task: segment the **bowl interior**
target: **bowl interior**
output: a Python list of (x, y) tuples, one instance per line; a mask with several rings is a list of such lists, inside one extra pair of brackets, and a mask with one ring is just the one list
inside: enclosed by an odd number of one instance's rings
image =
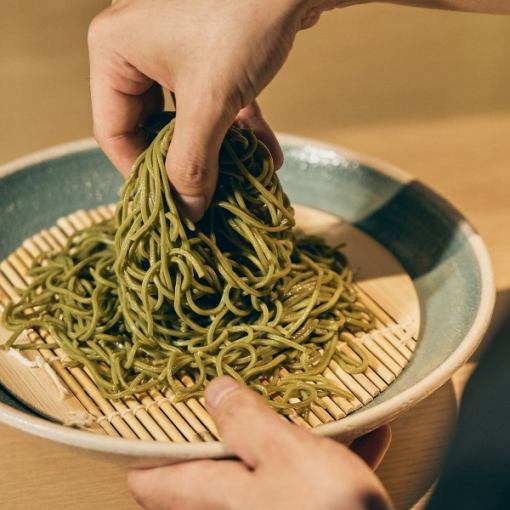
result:
[[(421, 325), (418, 349), (401, 376), (370, 404), (357, 412), (358, 422), (371, 407), (378, 407), (417, 385), (444, 364), (461, 345), (476, 323), (480, 324), (464, 353), (464, 359), (474, 349), (489, 318), (492, 307), (492, 283), (490, 267), (483, 245), (470, 225), (454, 208), (424, 185), (401, 172), (338, 149), (291, 137), (282, 137), (286, 161), (279, 175), (292, 201), (334, 214), (352, 223), (384, 245), (400, 262), (412, 278), (419, 297), (421, 312)], [(26, 239), (42, 229), (53, 225), (58, 218), (79, 209), (89, 209), (117, 201), (121, 178), (101, 152), (91, 143), (79, 143), (37, 160), (32, 158), (29, 163), (6, 166), (0, 179), (0, 260), (4, 258)], [(27, 413), (32, 412), (11, 397), (0, 387), (0, 400)], [(429, 385), (416, 395), (417, 400), (433, 387)], [(435, 387), (446, 380), (451, 371), (435, 382)]]
[(281, 176), (284, 187), (293, 201), (325, 210), (350, 222), (377, 240), (397, 258), (411, 277), (416, 288), (420, 303), (421, 323), (417, 349), (408, 366), (392, 385), (358, 413), (379, 405), (418, 383), (444, 363), (462, 343), (475, 321), (482, 305), (491, 307), (485, 296), (485, 275), (474, 240), (480, 238), (466, 219), (449, 203), (427, 187), (407, 174), (379, 162), (362, 162), (359, 157), (324, 146), (291, 143), (285, 146), (286, 163)]

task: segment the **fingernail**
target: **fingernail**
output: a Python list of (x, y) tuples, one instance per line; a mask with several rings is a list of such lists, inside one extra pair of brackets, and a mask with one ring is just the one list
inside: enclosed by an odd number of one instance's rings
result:
[(205, 212), (207, 205), (207, 200), (205, 196), (194, 196), (180, 195), (179, 199), (182, 209), (185, 214), (191, 221), (195, 222), (202, 218)]
[(207, 387), (205, 393), (206, 402), (210, 408), (217, 408), (223, 399), (230, 393), (240, 387), (238, 383), (233, 379), (224, 375), (213, 380)]

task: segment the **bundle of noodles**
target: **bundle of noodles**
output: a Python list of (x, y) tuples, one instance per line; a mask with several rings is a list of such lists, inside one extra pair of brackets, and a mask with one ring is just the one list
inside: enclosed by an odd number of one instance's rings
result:
[[(35, 344), (16, 341), (23, 330), (47, 330), (69, 358), (66, 364), (85, 367), (104, 395), (112, 400), (165, 385), (173, 390), (177, 400), (200, 396), (208, 382), (217, 375), (228, 374), (262, 394), (272, 406), (284, 413), (292, 409), (305, 412), (325, 395), (351, 395), (330, 383), (322, 374), (333, 359), (348, 373), (365, 371), (367, 356), (350, 334), (373, 328), (373, 317), (359, 302), (351, 282), (352, 276), (340, 249), (327, 246), (320, 238), (295, 235), (293, 210), (279, 183), (268, 149), (249, 131), (231, 127), (221, 148), (219, 181), (213, 203), (204, 219), (196, 227), (181, 214), (173, 198), (164, 163), (174, 128), (174, 119), (163, 128), (135, 164), (125, 185), (113, 219), (74, 234), (63, 251), (37, 259), (30, 271), (31, 283), (17, 302), (7, 305), (2, 322), (14, 332), (4, 348), (36, 348)], [(339, 347), (346, 342), (357, 355), (349, 356)], [(194, 382), (185, 386), (178, 381), (186, 374)]]

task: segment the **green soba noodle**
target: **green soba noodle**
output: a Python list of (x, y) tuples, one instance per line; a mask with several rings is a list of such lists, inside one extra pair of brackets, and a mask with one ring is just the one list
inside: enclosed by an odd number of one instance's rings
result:
[[(267, 148), (250, 131), (231, 127), (221, 148), (219, 180), (213, 203), (205, 217), (196, 226), (184, 217), (173, 198), (164, 163), (174, 128), (174, 119), (162, 129), (145, 152), (138, 159), (124, 187), (113, 219), (74, 233), (62, 251), (39, 257), (28, 272), (32, 280), (17, 302), (6, 305), (2, 321), (13, 333), (4, 348), (38, 348), (42, 343), (19, 343), (18, 337), (24, 330), (49, 331), (52, 341), (68, 355), (67, 365), (85, 367), (105, 397), (117, 399), (154, 388), (170, 387), (179, 401), (202, 395), (206, 384), (217, 375), (227, 374), (262, 394), (274, 408), (286, 414), (292, 409), (305, 412), (325, 395), (351, 396), (330, 382), (322, 373), (334, 359), (345, 372), (356, 373), (366, 370), (368, 357), (362, 347), (353, 341), (351, 333), (370, 330), (374, 326), (371, 314), (359, 302), (352, 281), (352, 274), (338, 247), (330, 247), (319, 238), (294, 234), (294, 211), (282, 189)], [(351, 357), (339, 347), (345, 342), (357, 355)], [(184, 375), (189, 384), (180, 384)]]

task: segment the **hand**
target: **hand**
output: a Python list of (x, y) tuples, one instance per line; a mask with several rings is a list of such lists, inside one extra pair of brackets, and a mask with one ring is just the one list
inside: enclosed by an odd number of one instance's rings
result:
[(201, 460), (153, 469), (130, 471), (128, 480), (130, 489), (136, 501), (148, 510), (252, 510), (283, 509), (316, 510), (385, 510), (392, 507), (384, 489), (372, 470), (381, 460), (389, 445), (391, 435), (387, 426), (354, 443), (353, 448), (365, 455), (370, 466), (347, 447), (332, 440), (314, 435), (287, 422), (271, 410), (257, 394), (227, 377), (219, 377), (206, 388), (207, 406), (223, 438), (240, 460)]
[(282, 165), (283, 157), (277, 141), (254, 100), (271, 80), (287, 58), (297, 31), (318, 21), (318, 11), (305, 8), (308, 2), (295, 0), (193, 0), (123, 0), (108, 8), (93, 20), (89, 30), (91, 90), (95, 136), (103, 150), (124, 176), (128, 173), (135, 159), (147, 145), (139, 125), (148, 114), (163, 109), (162, 87), (175, 93), (177, 108), (176, 129), (166, 163), (168, 176), (188, 216), (194, 220), (199, 219), (210, 202), (216, 184), (219, 148), (229, 126), (235, 121), (243, 127), (250, 127), (272, 152), (276, 168)]

